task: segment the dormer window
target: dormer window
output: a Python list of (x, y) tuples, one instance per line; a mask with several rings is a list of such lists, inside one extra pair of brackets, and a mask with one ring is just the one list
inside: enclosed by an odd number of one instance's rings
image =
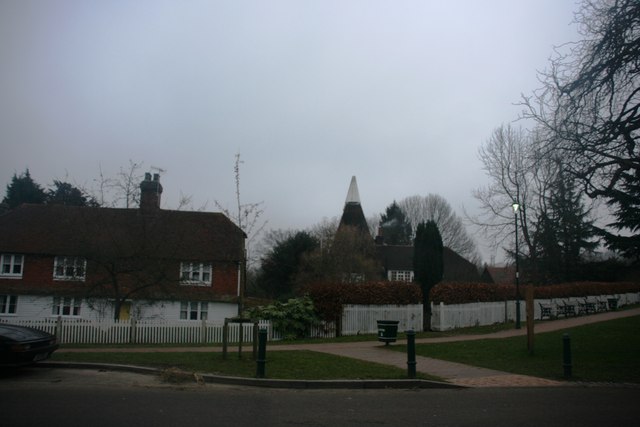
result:
[(22, 278), (23, 270), (23, 265), (24, 259), (23, 255), (9, 254), (0, 254), (0, 277), (5, 278)]
[(54, 274), (53, 276), (54, 280), (85, 281), (86, 272), (86, 259), (79, 257), (56, 256), (54, 262)]
[(181, 262), (180, 283), (184, 285), (206, 286), (210, 286), (212, 282), (212, 267), (210, 263)]

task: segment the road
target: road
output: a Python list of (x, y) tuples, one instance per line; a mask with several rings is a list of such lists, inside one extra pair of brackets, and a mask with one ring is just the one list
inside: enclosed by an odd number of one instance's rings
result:
[(206, 384), (169, 385), (152, 376), (118, 372), (40, 368), (29, 368), (16, 372), (0, 372), (0, 425), (10, 427), (45, 425), (70, 427), (77, 426), (215, 426), (369, 426), (546, 426), (637, 426), (637, 404), (640, 400), (640, 387), (580, 386), (540, 388), (487, 388), (454, 390), (432, 389), (408, 390), (301, 390), (267, 389)]

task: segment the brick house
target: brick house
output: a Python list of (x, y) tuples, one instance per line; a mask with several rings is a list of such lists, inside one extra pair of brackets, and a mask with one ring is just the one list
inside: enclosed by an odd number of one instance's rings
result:
[(158, 175), (147, 174), (141, 185), (140, 209), (123, 209), (50, 205), (23, 205), (0, 216), (0, 318), (41, 318), (62, 316), (86, 319), (117, 318), (121, 319), (218, 320), (237, 315), (241, 294), (246, 234), (222, 213), (176, 211), (160, 209), (161, 186)]

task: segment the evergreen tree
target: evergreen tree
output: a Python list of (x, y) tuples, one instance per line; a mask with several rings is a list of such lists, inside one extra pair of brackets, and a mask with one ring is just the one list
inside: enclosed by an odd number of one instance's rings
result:
[(42, 204), (46, 202), (46, 194), (42, 187), (31, 178), (29, 170), (27, 168), (24, 173), (18, 176), (15, 173), (12, 178), (11, 183), (7, 185), (6, 194), (2, 202), (8, 204), (11, 209), (15, 208), (23, 203)]
[(382, 214), (379, 224), (382, 230), (384, 238), (384, 243), (392, 245), (411, 245), (412, 227), (405, 214), (395, 201), (386, 208), (385, 214)]
[(46, 194), (46, 200), (47, 204), (59, 204), (73, 206), (98, 206), (97, 202), (92, 198), (85, 195), (83, 191), (68, 183), (54, 180), (54, 188), (48, 190)]
[(432, 287), (441, 281), (443, 276), (443, 245), (442, 238), (437, 225), (434, 221), (427, 221), (419, 224), (416, 230), (416, 235), (414, 243), (414, 255), (413, 259), (415, 280), (420, 284), (422, 290), (423, 310), (423, 327), (425, 331), (430, 330), (431, 326), (431, 315), (429, 294)]
[(296, 276), (304, 254), (312, 251), (319, 246), (318, 241), (307, 232), (301, 231), (276, 243), (272, 250), (263, 258), (260, 270), (258, 274), (257, 285), (267, 296), (274, 298), (288, 298), (292, 296), (294, 288)]
[(577, 188), (576, 179), (565, 172), (560, 161), (557, 161), (558, 168), (554, 184), (547, 199), (547, 211), (542, 214), (539, 225), (539, 257), (541, 261), (540, 268), (546, 275), (549, 280), (556, 282), (564, 282), (578, 279), (584, 254), (594, 250), (598, 244), (594, 239), (595, 233), (593, 221), (589, 219), (590, 212), (585, 206), (582, 196)]
[(616, 207), (615, 212), (616, 221), (609, 225), (618, 231), (629, 230), (630, 234), (624, 234), (616, 235), (603, 230), (599, 233), (604, 236), (607, 241), (608, 246), (612, 249), (620, 252), (627, 258), (634, 260), (636, 263), (640, 263), (640, 169), (636, 169), (635, 175), (631, 172), (623, 173), (623, 177), (622, 191), (616, 191), (616, 197), (608, 201), (609, 206)]

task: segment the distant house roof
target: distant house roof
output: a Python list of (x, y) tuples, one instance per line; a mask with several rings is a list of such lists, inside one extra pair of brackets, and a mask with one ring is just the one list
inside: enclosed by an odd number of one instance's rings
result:
[(88, 251), (102, 251), (116, 253), (120, 256), (138, 256), (143, 253), (150, 257), (199, 261), (237, 261), (243, 258), (245, 234), (222, 213), (189, 212), (154, 209), (123, 209), (82, 207), (58, 205), (35, 205), (25, 204), (0, 216), (0, 252), (78, 256), (86, 256)]
[(515, 266), (501, 267), (489, 266), (485, 266), (481, 278), (483, 282), (498, 284), (513, 284), (515, 280)]
[[(450, 282), (470, 281), (475, 282), (480, 279), (476, 266), (449, 248), (445, 247), (443, 253), (443, 262), (444, 266), (443, 277), (443, 281)], [(405, 245), (377, 245), (376, 248), (378, 258), (386, 271), (394, 270), (405, 271), (413, 271), (413, 246)]]

